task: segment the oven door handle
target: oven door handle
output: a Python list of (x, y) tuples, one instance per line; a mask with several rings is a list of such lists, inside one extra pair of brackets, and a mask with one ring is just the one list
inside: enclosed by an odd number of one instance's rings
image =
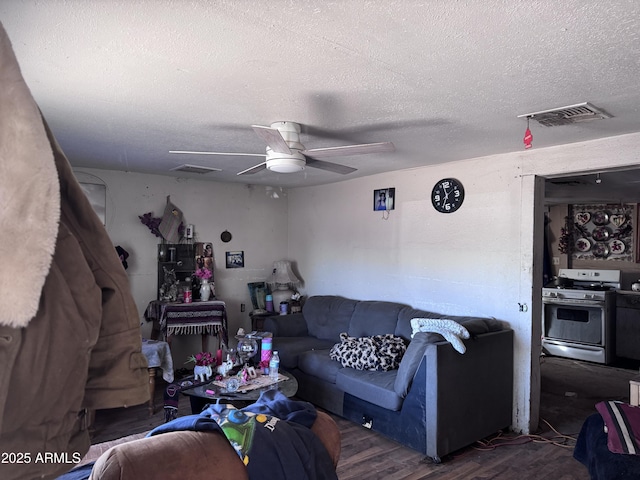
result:
[(583, 306), (596, 306), (600, 307), (604, 306), (605, 302), (601, 300), (579, 299), (570, 299), (554, 297), (543, 297), (543, 304), (555, 305), (576, 306), (576, 307)]

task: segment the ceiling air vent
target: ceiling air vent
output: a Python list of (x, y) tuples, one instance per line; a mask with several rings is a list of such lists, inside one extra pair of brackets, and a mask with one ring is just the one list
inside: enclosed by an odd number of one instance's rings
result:
[(203, 174), (215, 171), (222, 171), (221, 169), (209, 167), (193, 165), (189, 164), (184, 164), (169, 170), (173, 171), (177, 171), (190, 173), (194, 173)]
[(537, 121), (542, 125), (549, 127), (573, 124), (583, 122), (601, 119), (611, 118), (613, 116), (587, 102), (582, 103), (533, 113), (518, 115), (518, 118), (530, 118)]

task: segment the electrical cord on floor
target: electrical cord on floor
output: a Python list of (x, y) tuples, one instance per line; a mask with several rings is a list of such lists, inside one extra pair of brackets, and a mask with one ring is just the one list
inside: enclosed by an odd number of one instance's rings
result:
[(500, 432), (494, 437), (488, 440), (483, 440), (477, 441), (473, 448), (482, 451), (488, 451), (493, 450), (499, 447), (506, 446), (520, 445), (528, 443), (547, 443), (564, 448), (574, 448), (577, 438), (572, 435), (563, 434), (559, 432), (546, 420), (542, 420), (551, 430), (555, 435), (548, 436), (540, 434), (516, 435), (510, 436)]

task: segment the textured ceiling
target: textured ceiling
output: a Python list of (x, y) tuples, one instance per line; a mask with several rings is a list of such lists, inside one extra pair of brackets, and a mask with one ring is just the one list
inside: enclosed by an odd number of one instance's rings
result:
[[(640, 4), (637, 0), (495, 1), (377, 1), (171, 1), (12, 0), (0, 2), (0, 18), (11, 40), (24, 76), (60, 144), (74, 166), (122, 170), (171, 175), (170, 169), (184, 163), (220, 168), (222, 172), (181, 176), (288, 187), (326, 183), (375, 173), (520, 150), (527, 122), (517, 115), (588, 101), (609, 112), (614, 118), (575, 125), (550, 128), (531, 123), (536, 148), (640, 131)], [(236, 173), (262, 161), (259, 157), (171, 155), (169, 149), (264, 153), (265, 145), (252, 131), (250, 124), (268, 125), (281, 119), (306, 124), (301, 141), (309, 148), (392, 140), (397, 152), (329, 159), (359, 170), (346, 176), (311, 168), (295, 174), (278, 174), (267, 171), (239, 178)]]

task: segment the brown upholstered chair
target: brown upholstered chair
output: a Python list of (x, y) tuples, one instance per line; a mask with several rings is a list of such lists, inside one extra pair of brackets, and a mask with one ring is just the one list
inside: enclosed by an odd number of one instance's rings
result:
[[(120, 443), (104, 451), (105, 445), (99, 444), (92, 447), (83, 461), (91, 461), (97, 458), (90, 478), (104, 480), (141, 480), (161, 478), (165, 480), (193, 478), (248, 480), (246, 468), (233, 448), (220, 432), (205, 432), (179, 431), (148, 437), (133, 439), (127, 437)], [(324, 412), (319, 412), (312, 429), (327, 449), (335, 467), (339, 459), (341, 446), (339, 429), (334, 420)]]

